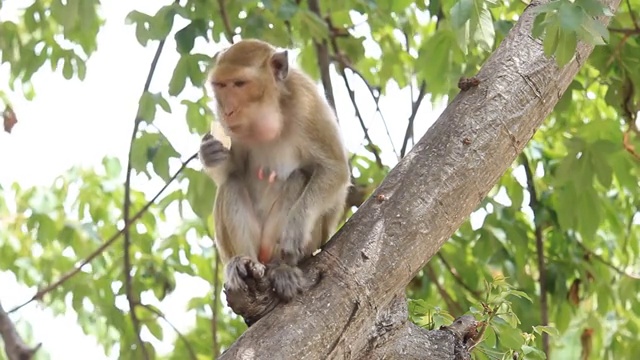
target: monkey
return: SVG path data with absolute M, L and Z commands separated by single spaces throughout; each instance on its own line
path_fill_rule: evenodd
M 305 281 L 298 264 L 325 244 L 337 229 L 351 182 L 347 150 L 334 112 L 311 78 L 301 70 L 289 66 L 288 50 L 278 50 L 269 43 L 255 39 L 244 39 L 217 53 L 213 58 L 213 65 L 208 78 L 212 88 L 216 116 L 224 133 L 231 141 L 227 147 L 220 138 L 208 133 L 201 140 L 199 155 L 204 170 L 217 186 L 213 214 L 216 245 L 225 268 L 225 287 L 229 290 L 246 289 L 245 279 L 252 277 L 258 279 L 267 275 L 277 296 L 287 302 L 302 291 Z

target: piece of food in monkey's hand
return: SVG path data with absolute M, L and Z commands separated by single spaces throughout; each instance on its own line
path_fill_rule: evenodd
M 226 268 L 226 278 L 225 287 L 231 290 L 242 289 L 247 289 L 247 285 L 246 283 L 247 279 L 259 279 L 263 278 L 266 270 L 266 267 L 262 264 L 248 257 L 236 256 L 230 260 Z
M 217 121 L 213 121 L 211 124 L 210 131 L 211 135 L 217 140 L 221 142 L 223 146 L 227 149 L 230 149 L 231 145 L 231 138 L 225 133 L 224 129 L 221 124 Z

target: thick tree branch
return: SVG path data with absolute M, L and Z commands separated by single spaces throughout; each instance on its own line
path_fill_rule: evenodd
M 382 316 L 384 309 L 389 309 L 410 280 L 417 274 L 474 210 L 516 158 L 555 105 L 593 49 L 592 45 L 579 42 L 575 59 L 562 68 L 558 67 L 554 59 L 545 58 L 541 41 L 530 36 L 538 2 L 528 7 L 503 41 L 478 73 L 479 85 L 458 94 L 424 136 L 396 166 L 373 194 L 333 237 L 320 253 L 303 264 L 302 269 L 313 278 L 309 289 L 290 303 L 277 305 L 246 331 L 219 359 L 257 358 L 267 356 L 274 359 L 371 359 L 371 346 L 381 337 L 377 330 L 399 328 L 408 321 L 405 317 Z M 425 350 L 419 358 L 445 360 L 454 359 L 453 355 L 439 354 L 435 356 Z M 620 0 L 605 0 L 605 4 L 615 13 Z M 449 343 L 438 343 L 438 347 L 453 345 Z M 600 19 L 606 27 L 610 19 Z
M 13 322 L 12 321 L 9 316 L 0 303 L 0 335 L 4 343 L 5 349 L 5 353 L 7 356 L 8 360 L 28 360 L 32 359 L 37 351 L 41 346 L 41 344 L 36 345 L 35 347 L 31 347 L 26 344 L 18 333 Z
M 547 284 L 546 265 L 544 251 L 544 239 L 542 229 L 538 217 L 542 210 L 538 198 L 534 182 L 534 175 L 528 159 L 526 155 L 522 152 L 521 157 L 521 162 L 525 171 L 527 182 L 527 186 L 530 197 L 529 205 L 534 214 L 534 226 L 535 242 L 539 275 L 538 281 L 540 288 L 540 303 L 541 325 L 547 327 L 549 320 L 548 315 Z M 549 337 L 547 333 L 542 333 L 542 340 L 543 350 L 547 358 L 549 358 Z

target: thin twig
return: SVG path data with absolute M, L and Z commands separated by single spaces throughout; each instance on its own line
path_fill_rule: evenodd
M 539 216 L 541 210 L 534 183 L 534 176 L 528 158 L 523 152 L 520 159 L 525 171 L 530 199 L 529 205 L 534 214 L 534 227 L 536 247 L 538 267 L 539 271 L 540 298 L 541 326 L 548 326 L 548 310 L 547 291 L 546 270 L 542 228 L 535 217 Z M 542 333 L 543 351 L 549 359 L 549 338 L 547 333 Z
M 461 305 L 454 300 L 442 286 L 439 282 L 436 274 L 431 264 L 427 264 L 426 268 L 425 266 L 427 276 L 430 280 L 436 287 L 441 296 L 447 305 L 449 311 L 452 316 L 457 317 L 464 313 Z
M 608 28 L 609 31 L 626 35 L 640 35 L 640 29 L 636 28 L 631 29 L 627 28 Z
M 379 103 L 381 96 L 380 89 L 369 84 L 367 80 L 361 72 L 352 66 L 341 56 L 333 56 L 332 61 L 349 70 L 354 74 L 358 76 L 365 85 L 373 99 L 376 109 L 376 111 L 380 116 L 392 149 L 398 160 L 401 158 L 396 148 L 391 135 L 385 118 L 383 113 L 380 108 Z
M 319 41 L 314 39 L 313 41 L 317 56 L 318 64 L 321 76 L 321 79 L 325 93 L 325 97 L 333 109 L 337 112 L 330 74 L 330 62 L 329 51 L 326 39 Z M 309 10 L 315 14 L 318 18 L 322 19 L 322 15 L 320 12 L 320 8 L 318 0 L 308 0 L 308 4 Z
M 360 112 L 359 107 L 355 98 L 355 93 L 351 87 L 344 67 L 339 67 L 340 74 L 343 80 L 348 92 L 351 101 L 354 107 L 355 112 L 365 136 L 368 142 L 369 146 L 369 151 L 374 155 L 377 165 L 382 168 L 383 164 L 378 150 L 372 140 L 369 134 L 368 129 L 364 121 Z M 336 41 L 335 37 L 331 37 L 331 43 L 334 53 L 339 54 L 339 48 Z M 331 20 L 327 17 L 327 22 L 330 28 L 332 28 Z
M 640 24 L 638 23 L 636 15 L 632 6 L 630 2 L 630 0 L 626 0 L 626 4 L 632 21 L 636 30 L 640 30 Z
M 594 252 L 588 248 L 581 242 L 577 241 L 578 245 L 587 253 L 595 258 L 599 261 L 613 270 L 619 274 L 633 279 L 640 280 L 640 274 L 635 274 L 629 273 L 617 267 L 613 264 Z
M 127 228 L 134 224 L 137 220 L 141 218 L 151 206 L 188 165 L 193 160 L 197 158 L 198 154 L 196 153 L 183 162 L 181 167 L 157 193 L 153 198 L 144 205 L 140 211 L 130 218 L 130 222 L 90 254 L 75 267 L 53 283 L 37 291 L 34 296 L 22 304 L 12 309 L 7 313 L 11 313 L 15 312 L 34 301 L 40 300 L 47 294 L 55 289 L 80 272 L 84 266 L 88 264 L 108 248 L 125 232 Z
M 417 115 L 418 110 L 426 94 L 426 82 L 423 80 L 421 83 L 417 99 L 412 103 L 412 112 L 409 118 L 407 127 L 406 129 L 402 147 L 400 153 L 402 159 L 406 154 L 408 144 L 409 140 L 414 136 L 413 131 L 413 124 Z
M 464 288 L 477 300 L 481 300 L 481 294 L 479 291 L 473 290 L 470 286 L 466 284 L 457 272 L 448 262 L 440 252 L 438 251 L 437 256 L 453 277 L 456 282 Z
M 229 42 L 233 44 L 234 43 L 234 39 L 233 39 L 235 34 L 231 26 L 227 11 L 226 10 L 225 0 L 218 0 L 218 4 L 220 9 L 220 15 L 222 19 L 225 30 L 226 35 L 228 38 Z
M 220 258 L 218 252 L 216 248 L 215 255 L 215 260 L 213 286 L 213 301 L 211 309 L 212 311 L 212 335 L 214 360 L 218 357 L 220 349 L 219 346 L 217 326 L 218 318 L 218 309 L 220 289 L 219 273 L 220 271 Z
M 183 341 L 192 360 L 197 360 L 196 354 L 191 344 L 185 336 L 179 330 L 173 323 L 169 321 L 163 313 L 154 307 L 147 304 L 137 303 L 136 305 L 141 307 L 149 311 L 166 322 L 176 333 L 181 340 Z
M 123 268 L 124 266 L 124 279 L 126 295 L 130 310 L 130 315 L 135 333 L 145 359 L 150 360 L 148 352 L 141 337 L 140 330 L 140 322 L 135 312 L 135 304 L 138 300 L 134 298 L 131 274 L 132 268 L 130 254 L 131 239 L 129 230 L 131 201 L 130 195 L 131 189 L 131 177 L 133 169 L 132 161 L 133 155 L 133 148 L 140 124 L 144 120 L 136 115 L 130 142 L 127 167 L 124 188 L 125 193 L 124 195 L 123 214 L 125 227 L 123 247 L 124 255 Z M 149 69 L 148 74 L 141 94 L 148 92 L 161 54 L 165 43 L 163 38 L 159 43 Z

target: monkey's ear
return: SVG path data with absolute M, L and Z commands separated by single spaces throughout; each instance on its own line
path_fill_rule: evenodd
M 271 66 L 273 70 L 275 77 L 277 81 L 282 81 L 287 77 L 289 68 L 288 59 L 288 50 L 284 50 L 279 52 L 274 53 L 271 58 Z

